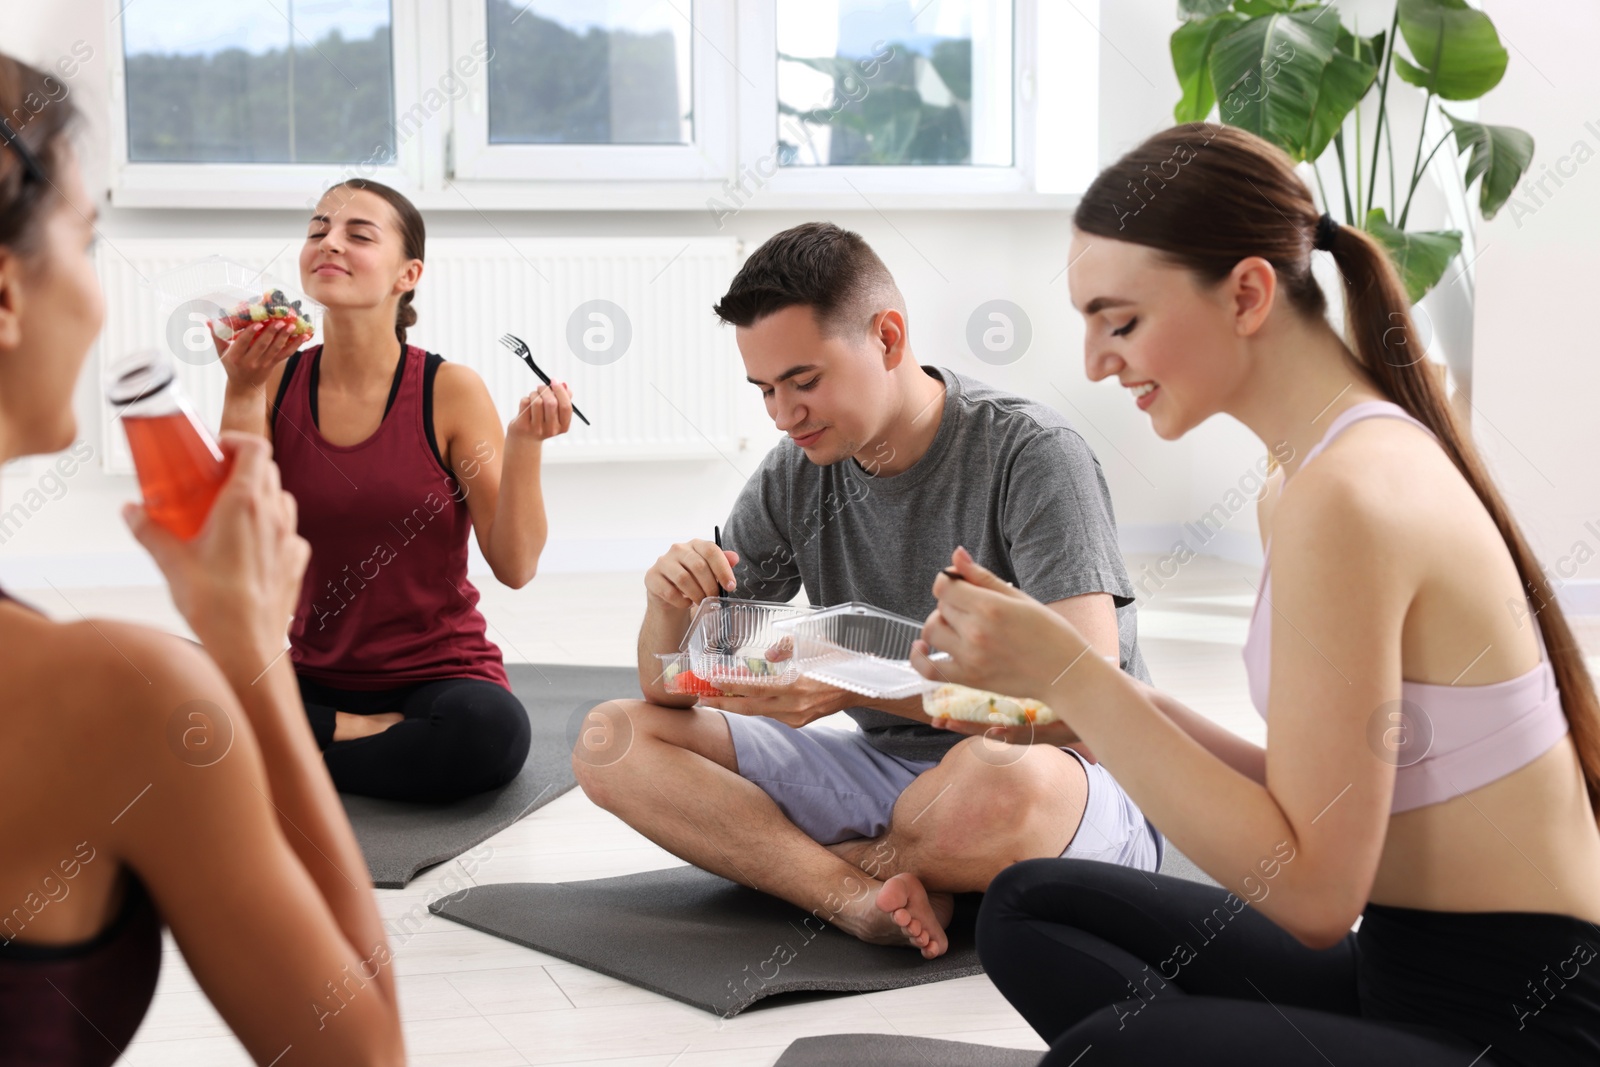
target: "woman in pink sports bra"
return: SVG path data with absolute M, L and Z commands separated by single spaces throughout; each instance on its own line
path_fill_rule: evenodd
M 1536 559 L 1424 358 L 1396 272 L 1373 239 L 1320 213 L 1287 155 L 1236 127 L 1194 124 L 1158 133 L 1101 174 L 1076 208 L 1069 271 L 1073 302 L 1085 316 L 1088 377 L 1118 378 L 1169 441 L 1221 412 L 1244 422 L 1284 463 L 1257 505 L 1269 540 L 1244 654 L 1252 701 L 1269 724 L 1265 748 L 1247 742 L 1107 662 L 1065 621 L 955 551 L 956 580 L 942 574 L 914 661 L 925 676 L 1043 700 L 1063 722 L 1005 731 L 1005 741 L 1085 742 L 1164 834 L 1220 887 L 1083 860 L 1033 860 L 1011 866 L 992 882 L 979 919 L 978 948 L 990 977 L 1052 1047 L 1043 1067 L 1090 1063 L 1546 1065 L 1600 1062 L 1600 710 L 1579 648 Z M 1327 252 L 1343 278 L 1349 342 L 1332 330 L 1312 262 Z M 895 914 L 913 933 L 925 919 L 914 905 Z M 930 644 L 952 660 L 929 662 Z

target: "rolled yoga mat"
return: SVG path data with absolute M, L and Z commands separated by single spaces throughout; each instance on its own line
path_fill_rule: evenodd
M 773 896 L 741 886 L 689 865 L 640 874 L 568 883 L 502 883 L 472 887 L 432 903 L 429 910 L 457 922 L 729 1018 L 762 999 L 792 992 L 865 992 L 904 987 L 982 973 L 972 938 L 977 896 L 959 898 L 948 953 L 929 961 L 909 947 L 870 945 Z
M 402 888 L 422 870 L 462 854 L 575 786 L 571 765 L 572 746 L 589 708 L 607 700 L 640 696 L 636 668 L 553 665 L 506 664 L 512 689 L 528 711 L 532 728 L 531 746 L 521 773 L 505 786 L 443 805 L 404 802 L 344 794 L 340 796 L 377 888 Z
M 871 1065 L 875 1067 L 1036 1067 L 1046 1053 L 920 1037 L 874 1034 L 839 1034 L 798 1039 L 790 1045 L 773 1067 L 838 1067 L 842 1065 Z

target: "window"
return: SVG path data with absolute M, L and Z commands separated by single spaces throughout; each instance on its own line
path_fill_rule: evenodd
M 210 0 L 106 0 L 113 7 L 113 200 L 124 206 L 302 208 L 331 183 L 357 174 L 396 185 L 425 210 L 596 209 L 710 210 L 718 219 L 753 204 L 772 209 L 993 206 L 1062 208 L 1095 171 L 1098 147 L 1097 115 L 1098 7 L 1041 0 Z
M 536 0 L 520 6 L 505 0 L 488 0 L 488 46 L 494 53 L 516 57 L 516 62 L 491 65 L 488 71 L 488 138 L 491 143 L 631 144 L 692 144 L 691 43 L 688 20 L 667 4 L 640 0 L 608 3 Z
M 769 57 L 769 79 L 742 92 L 740 103 L 740 165 L 734 180 L 708 206 L 720 218 L 756 202 L 773 208 L 906 206 L 963 208 L 979 206 L 1064 207 L 1062 195 L 1080 190 L 1096 168 L 1098 116 L 1082 102 L 1097 99 L 1098 7 L 1037 0 L 775 0 L 741 9 L 740 55 Z
M 198 5 L 189 0 L 144 0 L 127 6 L 121 18 L 126 77 L 127 158 L 131 162 L 206 163 L 344 163 L 365 159 L 376 151 L 385 163 L 394 160 L 391 19 L 388 0 L 240 0 Z
M 485 40 L 490 61 L 468 81 L 468 99 L 456 109 L 450 177 L 467 181 L 707 181 L 725 178 L 733 158 L 733 113 L 728 105 L 736 90 L 732 65 L 734 5 L 726 0 L 449 0 L 454 13 L 452 43 Z
M 926 0 L 914 8 L 903 0 L 842 0 L 829 6 L 808 0 L 777 0 L 777 106 L 783 166 L 975 165 L 1004 167 L 1012 165 L 1013 42 L 1011 4 L 992 0 Z

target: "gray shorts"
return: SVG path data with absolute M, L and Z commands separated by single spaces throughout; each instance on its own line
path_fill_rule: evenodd
M 827 845 L 858 838 L 875 838 L 887 830 L 899 794 L 919 775 L 938 765 L 938 761 L 909 760 L 883 753 L 871 746 L 862 732 L 815 724 L 799 729 L 762 717 L 723 712 L 729 727 L 741 776 L 763 788 L 785 816 L 816 842 Z M 1062 854 L 1064 858 L 1094 859 L 1148 871 L 1158 871 L 1164 850 L 1164 839 L 1106 769 L 1071 749 L 1063 749 L 1082 763 L 1089 782 L 1085 810 L 1077 832 Z

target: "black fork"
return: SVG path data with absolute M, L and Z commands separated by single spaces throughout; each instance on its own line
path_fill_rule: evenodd
M 519 338 L 508 333 L 499 338 L 500 344 L 518 355 L 543 382 L 553 388 L 553 382 L 538 366 L 533 360 L 529 347 Z M 586 417 L 574 405 L 572 413 L 586 425 L 592 425 Z
M 724 655 L 731 655 L 735 650 L 732 640 L 732 621 L 725 603 L 726 591 L 719 585 L 718 591 L 719 603 L 719 620 L 715 651 Z M 720 549 L 722 545 L 720 527 L 714 525 L 714 544 Z

